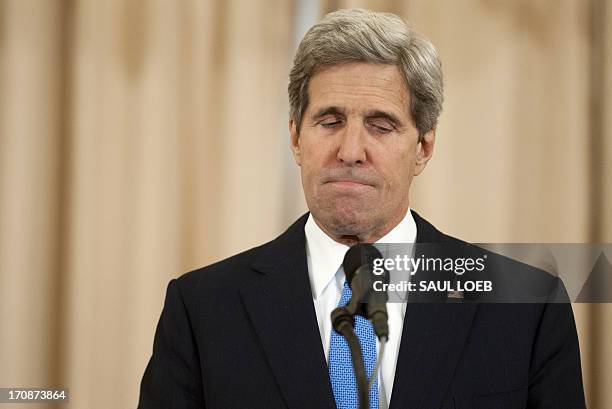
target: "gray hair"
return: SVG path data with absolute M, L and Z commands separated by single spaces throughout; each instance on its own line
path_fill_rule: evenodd
M 435 127 L 442 108 L 443 96 L 443 89 L 441 65 L 435 48 L 429 40 L 409 27 L 403 20 L 394 14 L 378 12 L 361 9 L 349 9 L 329 13 L 306 33 L 297 50 L 290 73 L 288 89 L 290 108 L 290 118 L 295 121 L 299 133 L 304 113 L 308 105 L 308 87 L 310 79 L 323 68 L 345 62 L 366 62 L 398 65 L 410 95 L 410 105 L 409 110 L 420 137 Z

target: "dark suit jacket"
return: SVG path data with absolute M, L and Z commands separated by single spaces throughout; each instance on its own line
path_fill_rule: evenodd
M 169 283 L 164 307 L 156 332 L 152 356 L 142 379 L 139 409 L 170 408 L 320 408 L 331 409 L 335 406 L 311 294 L 305 252 L 304 215 L 275 240 L 207 267 L 188 273 Z M 562 409 L 585 408 L 583 393 L 578 343 L 571 305 L 567 303 L 494 304 L 495 303 L 433 303 L 411 304 L 407 306 L 391 401 L 389 409 Z M 417 242 L 452 242 L 456 240 L 441 233 L 414 212 L 417 229 Z

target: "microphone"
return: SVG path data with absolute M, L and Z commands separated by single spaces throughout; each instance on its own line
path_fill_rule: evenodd
M 383 274 L 378 275 L 373 273 L 373 264 L 375 259 L 381 259 L 382 255 L 378 249 L 371 244 L 360 243 L 350 248 L 344 257 L 343 266 L 347 280 L 352 291 L 352 296 L 345 308 L 337 308 L 332 315 L 332 320 L 335 328 L 338 321 L 348 321 L 354 326 L 353 316 L 357 314 L 366 318 L 372 322 L 374 330 L 379 340 L 388 339 L 388 317 L 386 305 L 388 298 L 387 291 L 374 291 L 373 286 L 375 281 L 379 281 L 387 285 L 390 281 L 389 272 L 384 270 Z

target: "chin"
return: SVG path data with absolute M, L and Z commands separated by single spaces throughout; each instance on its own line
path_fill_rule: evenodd
M 371 217 L 354 211 L 348 212 L 341 212 L 327 213 L 319 220 L 332 232 L 337 235 L 353 235 L 358 236 L 365 232 L 371 230 L 373 225 Z
M 331 233 L 337 235 L 359 235 L 364 232 L 370 231 L 376 224 L 376 209 L 371 206 L 363 206 L 374 202 L 363 198 L 356 199 L 349 196 L 343 196 L 339 197 L 334 195 L 324 197 L 320 195 L 317 199 L 310 202 L 307 200 L 308 207 L 315 218 L 320 223 Z

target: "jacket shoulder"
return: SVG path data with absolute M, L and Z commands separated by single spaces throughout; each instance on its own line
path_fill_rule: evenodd
M 259 274 L 254 267 L 257 261 L 267 260 L 271 255 L 282 254 L 288 249 L 301 244 L 304 239 L 304 227 L 308 214 L 305 214 L 296 221 L 285 231 L 274 239 L 265 243 L 203 267 L 187 272 L 176 279 L 180 288 L 186 291 L 192 291 L 205 288 L 212 289 L 231 286 L 240 287 L 254 279 Z
M 568 296 L 563 282 L 555 271 L 547 271 L 537 266 L 495 251 L 497 246 L 491 246 L 479 244 L 473 244 L 441 232 L 417 213 L 413 211 L 413 216 L 417 225 L 417 242 L 444 255 L 460 255 L 475 258 L 486 258 L 485 270 L 478 274 L 472 274 L 475 278 L 492 280 L 494 284 L 499 290 L 496 301 L 517 302 L 568 302 Z M 471 274 L 466 274 L 463 278 L 468 278 Z
M 176 279 L 180 287 L 186 289 L 199 287 L 203 281 L 213 284 L 216 283 L 221 284 L 225 281 L 230 282 L 240 278 L 236 275 L 244 275 L 245 272 L 251 271 L 250 266 L 271 242 L 268 242 L 218 261 L 206 266 L 201 267 L 183 274 Z

